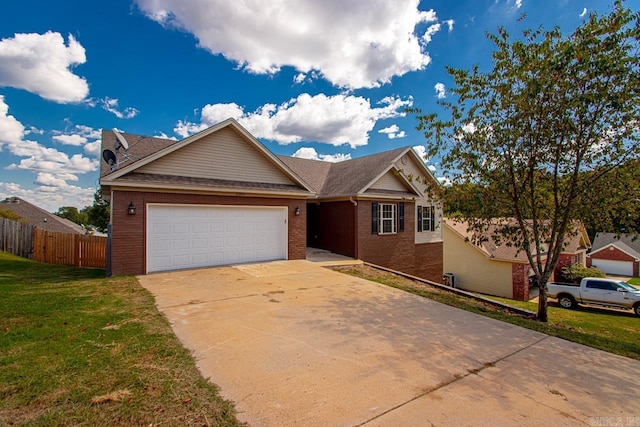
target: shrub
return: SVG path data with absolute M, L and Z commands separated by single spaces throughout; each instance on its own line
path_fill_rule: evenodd
M 585 277 L 598 277 L 602 278 L 606 277 L 605 273 L 601 270 L 597 268 L 593 267 L 586 267 L 580 264 L 574 264 L 567 267 L 562 267 L 562 273 L 565 278 L 569 280 L 573 281 L 577 283 Z

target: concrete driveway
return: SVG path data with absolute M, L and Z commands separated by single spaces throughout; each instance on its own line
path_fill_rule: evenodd
M 285 261 L 269 263 L 155 274 L 139 277 L 140 283 L 155 296 L 158 307 L 168 317 L 178 338 L 193 351 L 202 375 L 221 387 L 222 396 L 235 402 L 240 418 L 253 426 L 305 425 L 366 426 L 481 425 L 609 425 L 640 426 L 640 362 L 603 352 L 450 307 L 394 289 L 327 270 L 307 261 Z

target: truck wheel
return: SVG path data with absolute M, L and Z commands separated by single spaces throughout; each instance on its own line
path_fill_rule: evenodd
M 640 303 L 636 303 L 633 307 L 633 308 L 635 315 L 640 317 Z
M 560 306 L 566 309 L 571 309 L 575 308 L 576 304 L 575 300 L 571 295 L 563 294 L 558 297 L 558 302 Z

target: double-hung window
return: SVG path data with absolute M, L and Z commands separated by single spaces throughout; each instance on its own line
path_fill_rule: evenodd
M 431 205 L 432 206 L 418 206 L 417 224 L 417 228 L 418 232 L 429 231 L 435 231 L 435 206 Z
M 372 205 L 372 234 L 394 234 L 404 231 L 404 203 L 382 203 L 374 202 Z
M 379 208 L 380 212 L 379 217 L 380 224 L 379 229 L 380 234 L 392 234 L 397 233 L 397 204 L 388 204 L 380 203 Z

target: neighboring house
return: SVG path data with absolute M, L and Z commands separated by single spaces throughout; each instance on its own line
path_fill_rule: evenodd
M 444 272 L 454 274 L 456 286 L 466 290 L 518 300 L 528 300 L 530 296 L 531 280 L 532 272 L 525 253 L 509 246 L 504 242 L 497 244 L 491 237 L 495 227 L 490 228 L 483 237 L 484 242 L 479 245 L 473 244 L 473 233 L 468 231 L 468 226 L 466 222 L 457 222 L 446 218 L 444 229 Z M 586 230 L 580 224 L 578 235 L 568 238 L 554 274 L 559 276 L 562 266 L 578 263 L 585 265 L 585 255 L 590 243 Z
M 598 268 L 608 274 L 614 275 L 631 276 L 639 276 L 640 250 L 640 236 L 627 236 L 625 235 L 617 236 L 613 233 L 597 233 L 595 237 L 593 246 L 591 251 L 587 256 L 587 265 Z
M 111 166 L 103 159 L 101 166 L 101 183 L 104 195 L 111 199 L 111 256 L 112 274 L 143 274 L 158 271 L 284 259 L 305 259 L 307 244 L 436 280 L 440 279 L 442 272 L 442 232 L 439 226 L 440 206 L 427 196 L 416 180 L 426 181 L 430 187 L 437 188 L 438 184 L 417 155 L 409 148 L 335 164 L 275 156 L 232 118 L 178 142 L 125 134 L 129 149 L 117 148 L 117 134 L 103 130 L 102 149 L 114 151 L 118 164 Z M 422 220 L 421 225 L 415 224 L 420 213 Z
M 87 230 L 80 225 L 74 223 L 64 218 L 62 218 L 18 197 L 10 197 L 0 202 L 0 208 L 14 213 L 20 217 L 25 223 L 36 226 L 38 228 L 50 231 L 67 233 L 82 234 L 86 234 Z

